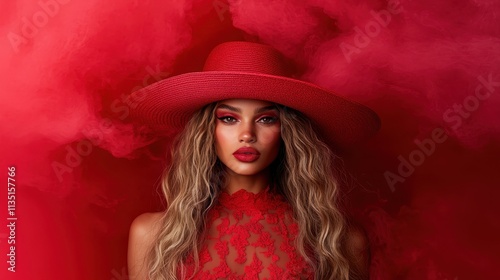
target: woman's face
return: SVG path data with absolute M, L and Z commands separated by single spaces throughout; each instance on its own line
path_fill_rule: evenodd
M 230 99 L 219 102 L 216 111 L 215 143 L 217 155 L 220 160 L 226 167 L 230 175 L 257 175 L 268 167 L 278 155 L 281 139 L 281 126 L 279 118 L 279 113 L 273 103 L 265 101 L 246 99 Z M 237 151 L 241 148 L 252 148 L 255 150 L 250 149 Z

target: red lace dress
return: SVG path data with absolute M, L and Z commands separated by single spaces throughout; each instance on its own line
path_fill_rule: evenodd
M 298 227 L 292 216 L 291 209 L 287 202 L 280 196 L 272 193 L 267 189 L 257 194 L 243 190 L 239 190 L 231 195 L 225 192 L 221 193 L 218 203 L 208 213 L 207 235 L 200 251 L 200 268 L 196 273 L 194 279 L 312 279 L 314 274 L 311 268 L 296 251 L 293 243 L 298 231 Z M 193 257 L 189 256 L 185 262 L 188 276 L 195 274 Z

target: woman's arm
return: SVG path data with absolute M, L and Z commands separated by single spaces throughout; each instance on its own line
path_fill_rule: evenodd
M 350 263 L 350 272 L 351 276 L 350 279 L 360 280 L 364 280 L 369 279 L 370 254 L 369 247 L 369 241 L 364 231 L 360 227 L 351 226 L 347 232 L 346 245 L 347 257 Z
M 159 231 L 158 222 L 162 216 L 161 212 L 157 213 L 144 213 L 135 218 L 131 225 L 129 234 L 128 251 L 127 259 L 128 265 L 129 280 L 142 280 L 147 279 L 147 270 L 145 264 L 145 258 Z

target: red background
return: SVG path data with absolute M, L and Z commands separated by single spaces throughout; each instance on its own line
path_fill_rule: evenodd
M 0 85 L 1 177 L 7 186 L 7 167 L 16 166 L 16 273 L 7 272 L 7 226 L 0 226 L 1 279 L 126 279 L 126 251 L 129 223 L 140 213 L 164 209 L 157 192 L 169 140 L 134 131 L 121 96 L 165 76 L 201 69 L 204 60 L 211 48 L 221 42 L 235 40 L 257 41 L 272 45 L 297 64 L 301 78 L 315 83 L 372 107 L 382 118 L 382 131 L 370 141 L 344 156 L 346 169 L 353 178 L 344 188 L 347 207 L 368 232 L 372 251 L 372 279 L 495 279 L 499 277 L 498 208 L 498 180 L 500 124 L 498 115 L 500 70 L 500 31 L 497 26 L 500 5 L 493 1 L 357 1 L 332 2 L 322 1 L 122 1 L 113 4 L 90 1 L 46 1 L 22 1 L 4 3 L 0 15 Z M 401 160 L 420 149 L 414 140 L 431 141 L 432 130 L 442 127 L 448 138 L 436 146 L 404 181 L 390 186 L 384 176 L 388 171 L 397 174 Z M 494 81 L 489 97 L 469 106 L 464 116 L 453 112 L 455 106 L 474 101 L 475 91 L 480 84 L 480 76 Z M 6 224 L 7 192 L 5 187 L 0 195 L 1 219 Z M 373 14 L 389 12 L 390 20 L 382 27 Z M 340 45 L 356 47 L 356 52 L 346 55 Z M 82 155 L 70 157 L 79 148 Z M 366 34 L 363 43 L 358 30 Z M 445 118 L 446 111 L 456 119 Z

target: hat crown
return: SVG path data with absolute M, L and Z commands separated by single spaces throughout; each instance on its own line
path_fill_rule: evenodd
M 253 73 L 274 75 L 279 76 L 288 76 L 290 71 L 287 69 L 285 61 L 282 55 L 276 50 L 270 46 L 248 42 L 227 42 L 217 46 L 212 50 L 207 59 L 204 66 L 203 71 L 227 71 Z

